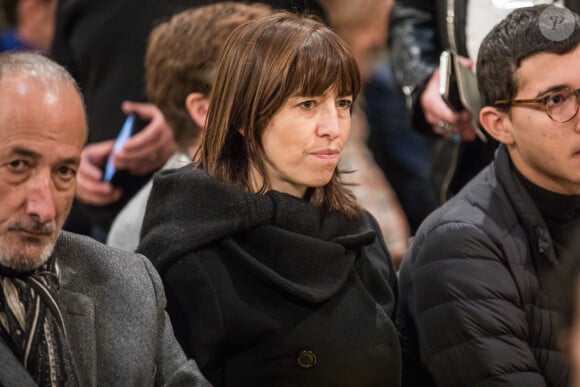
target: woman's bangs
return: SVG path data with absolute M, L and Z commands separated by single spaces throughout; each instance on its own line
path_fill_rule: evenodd
M 328 89 L 335 88 L 340 96 L 352 95 L 356 97 L 360 88 L 360 78 L 358 74 L 358 68 L 352 56 L 347 52 L 345 47 L 330 37 L 315 32 L 299 49 L 289 72 L 286 84 L 287 89 L 293 90 L 288 95 L 316 96 L 324 94 Z

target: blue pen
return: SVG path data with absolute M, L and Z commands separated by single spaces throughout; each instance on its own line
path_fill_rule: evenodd
M 116 169 L 113 164 L 113 155 L 118 152 L 122 149 L 124 145 L 131 136 L 135 118 L 134 114 L 130 114 L 125 121 L 118 136 L 117 137 L 113 147 L 112 151 L 107 160 L 104 174 L 103 181 L 107 182 L 111 181 L 116 171 Z

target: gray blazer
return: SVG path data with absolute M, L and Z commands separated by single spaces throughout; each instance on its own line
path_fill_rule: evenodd
M 194 361 L 188 361 L 174 336 L 171 324 L 165 310 L 166 302 L 162 284 L 156 271 L 145 257 L 107 247 L 88 238 L 62 231 L 54 250 L 62 272 L 62 287 L 58 295 L 67 330 L 67 336 L 81 386 L 185 386 L 208 386 Z M 14 386 L 22 387 L 37 385 L 4 341 L 0 338 L 0 385 L 7 387 Z

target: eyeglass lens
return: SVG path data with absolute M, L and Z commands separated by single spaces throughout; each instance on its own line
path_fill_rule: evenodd
M 566 92 L 561 92 L 553 94 L 546 99 L 546 110 L 549 116 L 554 120 L 558 122 L 565 122 L 571 120 L 575 116 L 578 111 L 578 91 L 568 91 Z

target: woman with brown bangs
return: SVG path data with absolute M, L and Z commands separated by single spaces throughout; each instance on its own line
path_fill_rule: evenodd
M 210 101 L 207 125 L 196 166 L 157 174 L 143 225 L 140 250 L 154 262 L 164 281 L 170 315 L 178 340 L 214 386 L 398 386 L 400 382 L 400 346 L 393 322 L 396 299 L 396 275 L 376 221 L 358 206 L 352 194 L 341 182 L 337 164 L 349 133 L 351 107 L 359 91 L 359 70 L 345 42 L 318 20 L 286 13 L 279 13 L 243 24 L 230 35 L 219 60 Z

